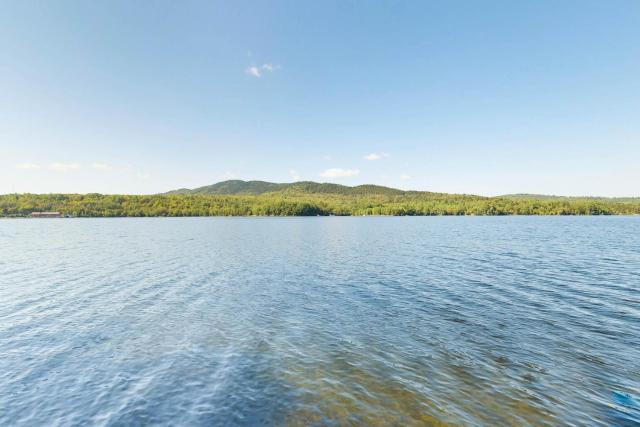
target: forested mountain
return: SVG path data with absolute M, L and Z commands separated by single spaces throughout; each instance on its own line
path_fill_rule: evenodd
M 254 195 L 277 192 L 316 194 L 369 195 L 375 194 L 384 195 L 401 195 L 407 193 L 401 190 L 375 185 L 361 185 L 353 187 L 330 183 L 319 183 L 308 181 L 304 181 L 292 183 L 274 183 L 262 181 L 253 181 L 229 180 L 210 185 L 192 189 L 180 189 L 167 192 L 166 195 L 177 194 L 204 195 L 232 195 L 239 194 Z
M 228 181 L 219 182 L 215 184 L 192 189 L 181 189 L 167 192 L 166 194 L 204 194 L 214 195 L 251 194 L 261 194 L 281 190 L 291 184 L 281 184 L 262 181 L 226 180 Z

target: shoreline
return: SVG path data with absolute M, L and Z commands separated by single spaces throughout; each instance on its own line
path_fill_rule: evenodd
M 480 215 L 471 214 L 453 215 L 446 214 L 436 215 L 390 215 L 377 214 L 373 215 L 195 215 L 169 216 L 165 215 L 147 216 L 80 216 L 53 218 L 35 218 L 28 216 L 0 216 L 0 220 L 58 220 L 81 219 L 120 219 L 171 218 L 277 218 L 329 218 L 333 217 L 340 218 L 420 218 L 447 217 L 488 217 L 492 218 L 507 217 L 613 217 L 640 217 L 640 214 L 514 214 Z

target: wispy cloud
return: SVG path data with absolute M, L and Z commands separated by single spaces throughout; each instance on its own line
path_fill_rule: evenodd
M 48 165 L 48 169 L 53 171 L 60 172 L 70 172 L 68 171 L 76 170 L 80 168 L 80 164 L 76 163 L 61 163 L 55 162 L 57 163 L 52 163 Z
M 255 66 L 249 66 L 245 71 L 245 73 L 251 76 L 253 76 L 257 78 L 260 78 L 262 74 L 261 73 L 259 68 Z
M 357 169 L 330 168 L 321 173 L 320 176 L 327 178 L 336 178 L 351 177 L 359 175 L 360 171 Z
M 259 78 L 266 72 L 272 73 L 273 72 L 280 69 L 281 67 L 280 65 L 268 63 L 266 63 L 259 66 L 255 65 L 250 66 L 244 70 L 246 74 L 254 77 Z
M 108 171 L 113 169 L 113 167 L 109 165 L 102 163 L 93 163 L 91 166 L 92 168 L 97 170 Z
M 141 172 L 138 172 L 136 175 L 137 178 L 143 180 L 147 180 L 151 178 L 150 174 Z
M 40 165 L 32 163 L 26 162 L 25 163 L 21 163 L 16 165 L 16 168 L 26 170 L 31 170 L 40 169 Z
M 300 181 L 301 179 L 301 177 L 297 171 L 293 169 L 290 169 L 289 172 L 290 177 L 295 181 Z
M 267 63 L 262 65 L 262 69 L 266 71 L 271 72 L 278 70 L 281 68 L 280 65 L 276 65 L 269 63 Z
M 369 161 L 374 161 L 379 160 L 385 157 L 387 157 L 390 155 L 387 153 L 372 153 L 365 155 L 363 158 Z
M 324 160 L 329 161 L 333 160 L 333 157 L 330 155 L 323 155 L 322 158 Z
M 38 164 L 28 162 L 16 164 L 16 168 L 26 170 L 36 170 L 44 168 L 51 171 L 60 172 L 67 172 L 80 169 L 81 165 L 78 163 L 67 163 L 57 162 L 51 163 L 45 166 L 42 166 Z M 102 163 L 95 163 L 91 164 L 92 169 L 108 171 L 106 170 L 111 170 L 114 168 L 112 166 Z
M 407 180 L 411 179 L 411 176 L 407 174 L 403 174 L 399 177 L 403 180 Z

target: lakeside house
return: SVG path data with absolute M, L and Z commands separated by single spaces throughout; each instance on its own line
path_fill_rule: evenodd
M 31 215 L 32 218 L 61 218 L 62 214 L 59 212 L 32 212 Z

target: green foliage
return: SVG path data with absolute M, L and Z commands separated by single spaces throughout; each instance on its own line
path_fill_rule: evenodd
M 521 200 L 562 200 L 577 201 L 581 200 L 586 201 L 592 201 L 615 202 L 626 203 L 633 203 L 635 204 L 640 203 L 640 197 L 615 197 L 611 198 L 603 197 L 584 197 L 562 196 L 532 194 L 531 194 L 507 194 L 499 197 L 510 199 Z
M 640 201 L 622 201 L 602 199 L 557 198 L 551 199 L 507 198 L 503 197 L 491 198 L 477 196 L 419 192 L 404 192 L 383 187 L 382 194 L 371 193 L 371 186 L 351 187 L 355 192 L 309 192 L 308 186 L 316 183 L 298 183 L 303 185 L 303 190 L 290 187 L 277 192 L 258 194 L 210 195 L 190 194 L 138 195 L 65 194 L 16 194 L 0 196 L 0 216 L 27 216 L 34 211 L 59 211 L 64 214 L 81 217 L 206 216 L 303 216 L 326 215 L 585 215 L 640 214 Z M 337 190 L 342 191 L 342 185 Z
M 171 195 L 172 194 L 210 194 L 208 195 L 223 194 L 227 195 L 234 194 L 260 194 L 287 189 L 286 188 L 292 184 L 281 184 L 262 181 L 228 180 L 211 185 L 197 188 L 192 190 L 188 189 L 182 189 L 171 191 L 165 194 Z
M 308 181 L 304 181 L 292 183 L 273 183 L 262 181 L 254 181 L 228 180 L 211 185 L 197 188 L 192 190 L 186 189 L 181 189 L 172 191 L 164 194 L 170 195 L 173 194 L 227 195 L 238 194 L 251 194 L 255 195 L 276 192 L 318 194 L 333 194 L 356 195 L 375 194 L 400 195 L 405 193 L 404 191 L 381 186 L 371 185 L 363 185 L 352 187 L 330 183 L 319 183 Z

